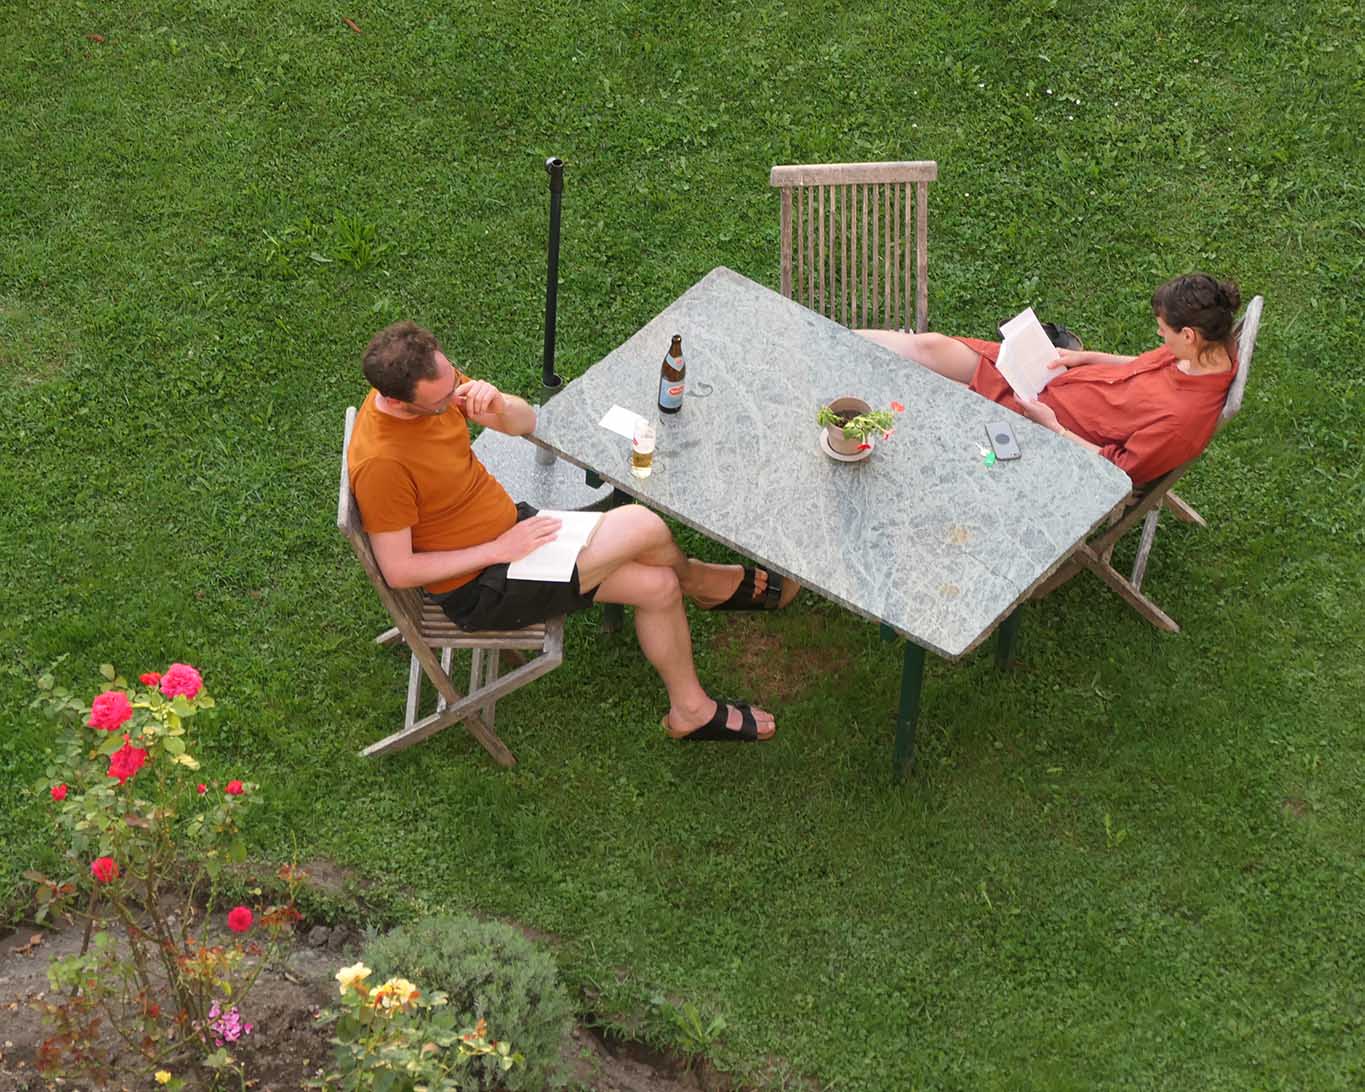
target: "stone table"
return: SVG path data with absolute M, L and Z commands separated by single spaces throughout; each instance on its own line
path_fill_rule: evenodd
M 901 774 L 910 764 L 924 649 L 956 661 L 980 644 L 1131 491 L 1130 479 L 1113 464 L 724 267 L 712 271 L 617 349 L 572 382 L 542 411 L 533 440 L 639 500 L 907 639 L 895 765 Z M 817 409 L 838 396 L 852 394 L 884 409 L 894 400 L 905 405 L 894 434 L 862 462 L 837 462 L 821 451 Z M 659 420 L 653 474 L 642 481 L 629 473 L 629 441 L 597 424 L 613 404 Z M 680 414 L 659 415 L 656 405 L 659 366 L 673 333 L 682 334 L 688 391 Z M 984 466 L 985 425 L 1010 420 L 1024 456 Z

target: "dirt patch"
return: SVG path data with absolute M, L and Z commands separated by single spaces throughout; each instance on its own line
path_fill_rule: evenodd
M 58 375 L 74 351 L 73 342 L 56 324 L 10 297 L 0 297 L 0 374 L 24 387 L 49 381 Z
M 243 1005 L 254 1031 L 238 1042 L 234 1054 L 246 1067 L 248 1086 L 256 1092 L 295 1092 L 333 1058 L 329 1027 L 317 1021 L 319 1012 L 335 1000 L 335 970 L 357 957 L 360 931 L 342 924 L 304 926 L 281 963 L 265 968 Z M 37 1050 L 49 1034 L 38 1005 L 50 994 L 46 973 L 49 961 L 79 952 L 84 928 L 75 922 L 54 930 L 25 925 L 0 939 L 0 1092 L 34 1092 L 59 1086 L 43 1079 L 36 1070 Z M 591 1028 L 579 1026 L 564 1050 L 571 1076 L 569 1089 L 597 1092 L 727 1092 L 732 1087 L 727 1078 L 701 1061 L 691 1065 L 636 1043 L 607 1040 Z M 128 1088 L 143 1088 L 143 1083 L 130 1082 Z M 74 1082 L 60 1087 L 82 1087 Z
M 802 696 L 819 678 L 841 674 L 851 663 L 849 649 L 820 643 L 818 634 L 819 618 L 812 615 L 780 615 L 758 612 L 728 615 L 723 626 L 713 639 L 713 645 L 735 662 L 737 672 L 746 688 L 759 701 L 777 703 Z
M 342 895 L 362 889 L 369 885 L 352 871 L 324 859 L 310 859 L 300 863 L 299 868 L 309 884 L 325 893 L 333 895 Z
M 1282 808 L 1285 814 L 1291 815 L 1296 818 L 1305 818 L 1309 813 L 1310 809 L 1308 804 L 1304 800 L 1292 797 L 1285 799 L 1282 803 Z

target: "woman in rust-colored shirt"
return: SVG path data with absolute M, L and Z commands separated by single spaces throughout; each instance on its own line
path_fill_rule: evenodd
M 1236 285 L 1198 272 L 1175 278 L 1158 287 L 1151 300 L 1162 345 L 1138 356 L 1060 349 L 1059 366 L 1067 370 L 1052 380 L 1035 401 L 1020 401 L 995 366 L 1000 343 L 933 333 L 916 334 L 866 329 L 858 332 L 1016 412 L 1114 462 L 1138 485 L 1155 479 L 1199 455 L 1213 435 L 1236 369 L 1232 330 L 1241 295 Z

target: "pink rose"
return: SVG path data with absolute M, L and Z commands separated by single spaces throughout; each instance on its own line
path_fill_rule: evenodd
M 155 686 L 160 682 L 162 677 L 160 673 L 156 672 L 148 672 L 140 675 L 139 680 L 143 685 L 150 686 Z
M 238 906 L 229 911 L 227 918 L 227 924 L 230 930 L 237 933 L 243 933 L 251 928 L 253 921 L 253 915 L 251 910 L 244 906 Z
M 160 679 L 160 690 L 165 697 L 171 698 L 181 695 L 192 700 L 202 689 L 202 676 L 193 666 L 174 662 Z
M 87 725 L 99 730 L 112 731 L 118 728 L 133 716 L 133 709 L 127 696 L 123 691 L 111 690 L 102 693 L 94 699 Z
M 125 741 L 125 745 L 111 754 L 107 776 L 117 778 L 120 786 L 137 773 L 145 763 L 148 756 L 146 750 L 133 746 Z
M 244 786 L 242 781 L 233 779 L 227 783 L 224 790 L 226 794 L 235 796 L 244 794 Z
M 50 794 L 52 799 L 58 802 L 62 801 L 68 796 L 68 786 L 64 783 L 51 787 Z
M 90 871 L 97 881 L 102 884 L 106 884 L 119 877 L 119 867 L 112 857 L 104 856 L 95 859 L 91 864 Z

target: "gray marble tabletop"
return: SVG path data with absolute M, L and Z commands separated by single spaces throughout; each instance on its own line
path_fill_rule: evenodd
M 1131 490 L 1129 479 L 1115 465 L 728 269 L 718 267 L 542 408 L 533 440 L 669 516 L 948 659 L 958 659 L 979 644 Z M 884 409 L 894 400 L 905 405 L 894 434 L 862 462 L 837 462 L 821 451 L 816 413 L 826 401 L 850 393 Z M 629 472 L 629 441 L 597 424 L 614 404 L 659 421 L 653 473 L 641 481 Z M 681 412 L 663 417 L 656 406 L 660 364 L 676 331 L 683 339 L 687 392 Z M 1012 423 L 1023 457 L 987 467 L 982 457 L 986 424 L 1003 419 Z

